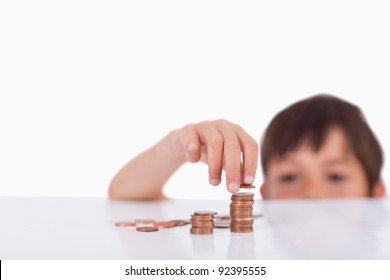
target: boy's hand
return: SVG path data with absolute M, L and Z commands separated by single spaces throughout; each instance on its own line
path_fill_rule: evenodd
M 201 161 L 208 164 L 209 174 L 209 180 L 212 185 L 218 185 L 221 181 L 221 174 L 223 169 L 225 170 L 227 187 L 230 192 L 238 192 L 241 183 L 252 184 L 255 176 L 258 158 L 258 147 L 257 142 L 244 131 L 239 125 L 231 123 L 225 120 L 216 120 L 214 121 L 207 121 L 196 124 L 189 124 L 178 130 L 173 134 L 172 147 L 175 154 L 183 161 L 196 162 Z

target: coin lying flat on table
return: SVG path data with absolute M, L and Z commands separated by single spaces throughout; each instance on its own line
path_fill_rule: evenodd
M 150 219 L 136 219 L 135 222 L 137 224 L 153 224 L 155 221 L 156 220 Z
M 145 226 L 141 227 L 136 227 L 137 232 L 138 231 L 145 232 L 151 232 L 158 231 L 159 229 L 158 227 L 154 226 Z
M 191 223 L 189 220 L 172 220 L 175 222 L 176 226 L 181 226 Z
M 156 222 L 155 221 L 154 226 L 159 227 L 168 228 L 176 226 L 176 222 L 172 220 L 173 221 L 162 221 Z
M 125 221 L 119 221 L 121 222 L 117 222 L 116 221 L 115 226 L 122 227 L 132 227 L 136 226 L 136 223 L 135 222 Z

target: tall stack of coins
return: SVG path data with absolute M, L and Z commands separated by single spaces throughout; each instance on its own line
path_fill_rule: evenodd
M 230 226 L 231 232 L 240 233 L 246 233 L 253 232 L 253 227 L 254 219 L 253 215 L 254 193 L 246 193 L 235 193 L 231 195 L 230 213 L 231 221 Z
M 192 215 L 191 216 L 191 224 L 192 226 L 189 233 L 199 235 L 208 234 L 212 234 L 213 232 L 214 224 L 213 219 L 214 221 L 214 215 L 218 214 L 216 213 L 218 212 L 210 211 L 197 211 Z

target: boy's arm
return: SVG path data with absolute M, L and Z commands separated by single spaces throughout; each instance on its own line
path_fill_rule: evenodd
M 255 176 L 258 158 L 258 147 L 256 142 L 239 126 L 224 120 L 216 120 L 187 125 L 180 129 L 171 132 L 159 142 L 130 161 L 117 173 L 110 183 L 109 192 L 109 197 L 115 199 L 164 199 L 162 188 L 171 175 L 185 162 L 196 162 L 201 161 L 208 164 L 209 174 L 209 182 L 213 185 L 218 185 L 221 181 L 221 172 L 225 169 L 227 187 L 230 192 L 237 192 L 242 182 L 252 184 Z
M 136 199 L 140 200 L 149 199 L 160 199 L 164 198 L 162 190 L 165 183 L 169 178 L 185 161 L 185 160 L 174 153 L 171 148 L 171 140 L 175 132 L 171 132 L 159 142 L 134 158 L 121 168 L 112 180 L 109 187 L 109 197 L 113 199 Z

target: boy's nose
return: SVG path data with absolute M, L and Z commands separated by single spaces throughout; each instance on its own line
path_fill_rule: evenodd
M 307 199 L 318 199 L 323 198 L 323 193 L 322 193 L 320 184 L 316 182 L 311 181 L 306 183 L 303 189 L 302 198 Z

